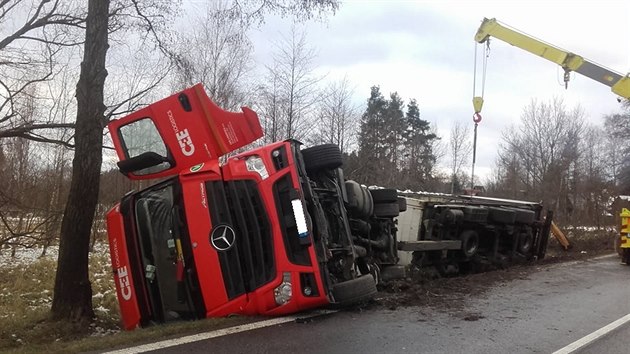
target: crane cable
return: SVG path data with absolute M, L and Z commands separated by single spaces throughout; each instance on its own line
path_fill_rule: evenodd
M 475 45 L 474 69 L 473 84 L 473 104 L 475 111 L 473 115 L 474 129 L 473 152 L 472 164 L 471 179 L 471 187 L 470 191 L 471 195 L 474 195 L 474 173 L 476 161 L 477 132 L 478 125 L 481 121 L 482 118 L 480 113 L 483 105 L 483 98 L 485 91 L 485 86 L 487 63 L 490 51 L 489 40 L 487 40 L 486 43 L 485 53 L 483 61 L 481 90 L 481 96 L 479 97 L 475 96 L 477 69 L 477 50 L 478 44 Z
M 474 62 L 473 85 L 473 104 L 475 113 L 473 116 L 473 120 L 477 123 L 481 122 L 481 117 L 480 113 L 483 105 L 483 99 L 485 91 L 485 87 L 487 67 L 488 58 L 490 53 L 490 39 L 485 41 L 485 51 L 483 61 L 482 73 L 481 88 L 481 96 L 476 96 L 477 80 L 477 76 L 478 48 L 479 44 L 477 42 L 475 46 Z

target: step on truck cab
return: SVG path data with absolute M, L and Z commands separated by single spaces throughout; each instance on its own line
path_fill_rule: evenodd
M 212 103 L 201 85 L 196 85 L 113 122 L 108 127 L 120 161 L 118 165 L 121 172 L 131 179 L 161 179 L 158 183 L 139 191 L 127 193 L 106 215 L 111 257 L 122 320 L 126 329 L 181 319 L 193 319 L 234 314 L 253 315 L 281 315 L 332 304 L 348 304 L 367 299 L 375 294 L 379 265 L 396 263 L 394 209 L 374 213 L 375 203 L 370 192 L 355 182 L 344 181 L 340 150 L 334 145 L 324 145 L 303 149 L 299 141 L 287 140 L 244 151 L 222 161 L 218 158 L 251 143 L 263 135 L 255 112 L 246 108 L 241 113 L 225 112 Z

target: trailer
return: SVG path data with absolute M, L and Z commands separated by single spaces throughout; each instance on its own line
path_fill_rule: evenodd
M 422 268 L 433 265 L 442 275 L 456 274 L 463 268 L 472 268 L 480 264 L 490 264 L 501 267 L 517 262 L 544 258 L 553 217 L 551 210 L 545 213 L 541 203 L 463 195 L 459 196 L 445 194 L 420 193 L 406 196 L 407 209 L 398 218 L 398 250 L 402 251 L 401 262 Z

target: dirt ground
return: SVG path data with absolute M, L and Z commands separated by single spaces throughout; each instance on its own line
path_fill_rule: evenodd
M 461 275 L 453 277 L 436 277 L 434 272 L 409 272 L 408 277 L 403 280 L 392 281 L 382 286 L 376 299 L 367 307 L 394 309 L 400 306 L 405 307 L 409 306 L 428 307 L 447 312 L 461 312 L 465 306 L 466 298 L 477 297 L 493 286 L 506 283 L 519 278 L 525 278 L 532 272 L 540 271 L 541 266 L 555 263 L 582 260 L 615 252 L 615 241 L 618 235 L 612 230 L 574 230 L 566 233 L 572 246 L 566 251 L 554 238 L 550 239 L 546 255 L 544 259 L 518 264 L 502 269 L 496 269 L 480 273 Z M 479 316 L 472 314 L 463 319 L 472 321 L 479 320 Z

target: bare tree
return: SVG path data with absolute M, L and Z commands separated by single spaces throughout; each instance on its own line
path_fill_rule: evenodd
M 264 87 L 262 98 L 267 99 L 261 103 L 262 106 L 272 108 L 262 110 L 280 114 L 272 117 L 273 121 L 272 125 L 278 133 L 278 139 L 290 138 L 302 139 L 314 130 L 314 115 L 319 96 L 317 85 L 322 79 L 313 75 L 313 61 L 315 57 L 315 51 L 307 45 L 305 32 L 299 32 L 294 26 L 289 36 L 284 36 L 275 46 L 275 52 L 273 56 L 273 65 L 267 67 L 267 83 Z
M 318 144 L 327 143 L 337 144 L 342 152 L 346 153 L 349 148 L 354 142 L 359 120 L 358 111 L 356 105 L 352 102 L 353 92 L 347 77 L 345 77 L 339 81 L 330 83 L 323 91 L 321 102 L 318 108 L 318 131 L 309 142 Z
M 470 130 L 468 126 L 459 121 L 455 121 L 450 130 L 449 147 L 451 178 L 451 184 L 450 193 L 455 194 L 455 186 L 463 167 L 468 161 L 470 155 L 469 154 L 472 150 L 470 136 Z
M 628 180 L 622 176 L 622 172 L 624 172 L 624 166 L 630 162 L 626 157 L 630 151 L 630 109 L 625 113 L 612 114 L 604 117 L 604 127 L 606 146 L 605 151 L 607 151 L 606 158 L 607 163 L 606 168 L 612 179 L 613 183 L 616 188 L 621 190 L 625 193 L 630 189 L 628 184 L 622 185 L 623 181 Z
M 0 71 L 4 72 L 0 80 L 0 137 L 22 137 L 37 141 L 67 142 L 56 140 L 36 132 L 44 130 L 49 132 L 51 128 L 72 128 L 73 124 L 53 121 L 49 115 L 35 115 L 28 118 L 20 115 L 16 105 L 20 98 L 31 94 L 33 99 L 39 100 L 51 97 L 44 95 L 33 95 L 29 88 L 53 79 L 58 71 L 58 58 L 63 49 L 80 43 L 78 36 L 85 23 L 85 16 L 79 2 L 73 2 L 57 0 L 5 0 L 0 3 Z
M 523 185 L 525 195 L 531 199 L 543 200 L 547 206 L 556 210 L 556 214 L 561 218 L 567 216 L 570 212 L 569 188 L 570 170 L 574 169 L 580 155 L 578 146 L 583 135 L 584 123 L 584 114 L 579 106 L 569 112 L 561 99 L 556 98 L 547 104 L 532 100 L 524 110 L 519 126 L 510 129 L 504 133 L 503 143 L 500 147 L 498 163 L 504 167 L 506 171 L 511 171 L 518 175 L 519 182 Z
M 575 170 L 573 173 L 574 177 L 572 181 L 575 185 L 573 189 L 574 193 L 573 197 L 574 215 L 574 219 L 579 220 L 590 225 L 602 225 L 602 217 L 605 206 L 611 196 L 613 184 L 606 174 L 608 162 L 606 158 L 609 154 L 606 148 L 606 142 L 604 130 L 600 127 L 594 126 L 587 126 L 584 131 L 584 136 L 580 147 L 581 155 Z
M 275 65 L 267 74 L 266 84 L 260 86 L 260 90 L 256 104 L 255 104 L 260 117 L 262 120 L 263 129 L 265 133 L 263 138 L 266 143 L 271 143 L 280 140 L 283 133 L 281 130 L 281 123 L 283 115 L 283 100 L 281 95 L 280 78 L 270 73 L 277 71 L 277 67 Z

